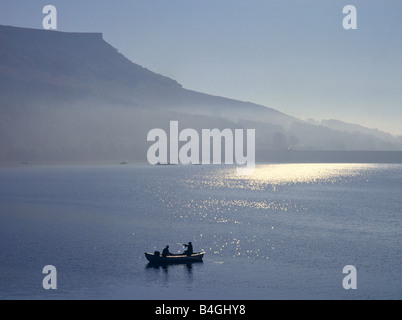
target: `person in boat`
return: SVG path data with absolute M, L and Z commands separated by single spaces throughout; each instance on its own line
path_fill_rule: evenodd
M 184 254 L 189 256 L 193 254 L 193 247 L 191 242 L 187 243 L 189 244 L 183 244 L 186 248 L 187 246 L 187 250 L 184 251 Z
M 169 255 L 173 255 L 169 252 L 169 247 L 168 245 L 163 249 L 162 253 L 162 257 L 165 257 Z

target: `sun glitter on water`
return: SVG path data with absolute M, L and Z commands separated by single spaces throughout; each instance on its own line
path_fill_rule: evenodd
M 352 177 L 359 175 L 363 171 L 371 168 L 373 166 L 369 164 L 270 164 L 268 165 L 258 165 L 249 175 L 238 175 L 235 173 L 230 174 L 226 178 L 238 180 L 245 180 L 256 185 L 265 184 L 279 185 L 301 183 L 312 183 L 324 181 L 335 181 L 339 178 Z

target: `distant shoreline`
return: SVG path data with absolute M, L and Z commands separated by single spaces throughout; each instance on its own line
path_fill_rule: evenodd
M 286 150 L 282 151 L 278 151 L 264 154 L 257 154 L 257 162 L 262 160 L 270 162 L 287 163 L 402 163 L 402 151 L 325 151 L 303 150 Z
M 302 150 L 281 150 L 277 151 L 267 152 L 257 154 L 256 164 L 277 163 L 361 163 L 402 164 L 402 151 L 324 151 Z M 125 160 L 128 164 L 122 164 L 122 160 L 97 160 L 36 160 L 32 161 L 24 160 L 0 160 L 0 167 L 15 167 L 46 166 L 50 165 L 59 166 L 87 166 L 118 165 L 123 167 L 126 165 L 139 165 L 152 166 L 145 161 Z

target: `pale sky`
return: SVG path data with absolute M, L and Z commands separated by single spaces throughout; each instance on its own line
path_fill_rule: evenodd
M 176 0 L 91 0 L 87 1 L 69 0 L 0 0 L 0 24 L 41 29 L 44 16 L 41 9 L 48 4 L 56 6 L 58 13 L 58 30 L 69 32 L 103 32 L 105 40 L 115 47 L 129 59 L 153 71 L 175 79 L 186 88 L 202 92 L 261 104 L 303 119 L 337 119 L 360 124 L 396 134 L 402 135 L 402 0 Z M 357 10 L 357 30 L 345 30 L 342 25 L 344 5 L 354 5 Z

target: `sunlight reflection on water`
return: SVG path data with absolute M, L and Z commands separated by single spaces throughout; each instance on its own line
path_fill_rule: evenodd
M 197 179 L 195 186 L 194 181 L 188 181 L 190 187 L 231 188 L 253 190 L 262 190 L 268 188 L 275 191 L 275 186 L 302 183 L 315 183 L 330 182 L 334 183 L 342 179 L 352 178 L 362 174 L 368 170 L 375 168 L 377 166 L 370 164 L 268 164 L 256 166 L 252 173 L 247 175 L 241 174 L 237 174 L 236 168 L 224 169 L 217 171 L 203 179 Z
M 184 220 L 190 220 L 196 223 L 206 223 L 230 225 L 245 228 L 262 228 L 263 232 L 256 237 L 237 237 L 230 231 L 226 239 L 214 239 L 206 250 L 218 256 L 224 251 L 230 249 L 234 258 L 241 255 L 249 257 L 268 259 L 268 253 L 255 248 L 255 241 L 264 242 L 263 247 L 274 251 L 280 244 L 272 242 L 271 234 L 275 233 L 274 226 L 283 214 L 287 214 L 289 222 L 295 224 L 299 219 L 301 214 L 305 215 L 309 212 L 309 208 L 304 201 L 297 201 L 288 195 L 287 186 L 301 185 L 342 184 L 357 178 L 365 179 L 367 172 L 375 169 L 377 165 L 365 164 L 268 164 L 257 166 L 251 175 L 238 175 L 235 167 L 222 167 L 211 170 L 201 171 L 199 175 L 192 175 L 190 179 L 182 179 L 186 191 L 192 194 L 191 198 L 183 197 L 177 192 L 170 195 L 167 205 L 168 209 L 176 213 L 175 217 Z
M 194 195 L 191 200 L 181 196 L 177 193 L 172 193 L 166 206 L 172 210 L 177 210 L 180 218 L 196 216 L 202 220 L 208 220 L 219 223 L 233 222 L 238 224 L 243 222 L 242 216 L 234 214 L 240 210 L 243 214 L 245 208 L 252 210 L 261 210 L 265 212 L 301 212 L 307 210 L 303 205 L 293 203 L 290 199 L 274 196 L 280 186 L 300 184 L 342 183 L 351 179 L 355 179 L 359 176 L 364 177 L 368 170 L 372 170 L 377 166 L 369 164 L 269 164 L 257 166 L 251 175 L 238 175 L 235 167 L 226 168 L 222 167 L 215 170 L 209 170 L 191 178 L 182 180 L 187 192 L 193 188 Z M 207 198 L 197 198 L 201 191 L 203 193 L 209 190 L 213 193 Z M 229 197 L 224 197 L 229 190 L 237 190 L 235 196 L 231 192 Z M 265 192 L 262 197 L 253 191 Z M 220 196 L 213 191 L 218 189 Z
M 224 227 L 228 229 L 225 236 L 214 234 L 213 239 L 209 239 L 208 244 L 204 249 L 208 252 L 211 258 L 220 262 L 224 255 L 230 252 L 232 258 L 248 258 L 254 260 L 269 259 L 276 253 L 281 254 L 287 240 L 281 238 L 284 225 L 293 226 L 294 233 L 290 237 L 300 237 L 295 226 L 314 223 L 316 209 L 310 207 L 313 202 L 309 201 L 317 197 L 316 190 L 324 190 L 328 186 L 350 185 L 351 181 L 360 180 L 365 183 L 369 172 L 375 171 L 378 166 L 373 164 L 265 164 L 256 166 L 252 174 L 247 175 L 239 174 L 235 167 L 204 167 L 196 174 L 180 179 L 187 196 L 182 196 L 181 192 L 176 192 L 167 191 L 170 195 L 166 204 L 169 211 L 175 213 L 175 217 L 183 221 L 190 221 L 195 224 L 206 223 L 211 226 L 219 225 L 221 234 Z M 294 196 L 296 189 L 304 195 L 300 199 Z M 203 243 L 203 238 L 201 234 L 199 239 L 195 239 L 199 243 Z M 311 244 L 305 243 L 306 249 Z
M 242 179 L 254 181 L 258 183 L 267 183 L 279 185 L 286 184 L 305 183 L 309 183 L 321 181 L 334 181 L 338 178 L 347 176 L 350 177 L 359 175 L 361 171 L 372 167 L 375 165 L 365 164 L 277 164 L 275 165 L 263 165 L 256 167 L 254 171 L 251 175 L 231 177 L 233 179 Z
M 161 201 L 174 220 L 193 225 L 206 224 L 210 227 L 208 245 L 203 248 L 211 258 L 220 261 L 227 252 L 231 253 L 231 258 L 268 259 L 276 252 L 282 253 L 285 241 L 280 235 L 284 233 L 283 226 L 290 226 L 295 233 L 290 237 L 300 237 L 296 230 L 301 226 L 317 223 L 317 210 L 320 211 L 321 200 L 319 195 L 325 190 L 338 190 L 358 182 L 365 184 L 371 174 L 380 168 L 375 164 L 259 164 L 249 175 L 239 174 L 235 166 L 203 166 L 194 168 L 186 168 L 189 172 L 175 179 L 181 188 L 168 188 L 163 184 L 158 192 L 162 197 Z M 198 243 L 204 243 L 203 235 L 193 239 Z M 222 230 L 226 230 L 225 236 L 222 236 Z M 174 186 L 174 182 L 168 184 Z M 307 247 L 311 244 L 306 242 Z

